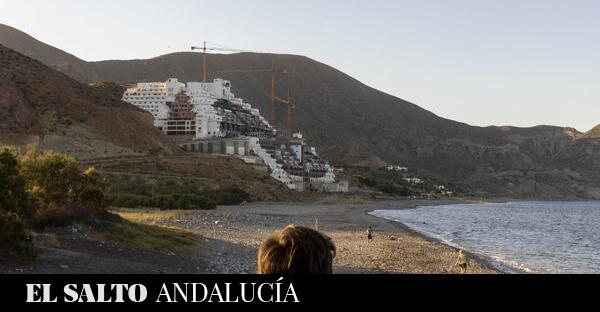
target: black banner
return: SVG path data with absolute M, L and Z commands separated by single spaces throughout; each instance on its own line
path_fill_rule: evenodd
M 354 307 L 358 304 L 371 303 L 392 305 L 417 304 L 424 307 L 436 305 L 451 305 L 483 300 L 497 304 L 516 301 L 547 305 L 563 302 L 581 303 L 593 300 L 598 296 L 600 278 L 596 275 L 334 275 L 300 276 L 232 275 L 2 275 L 1 297 L 2 303 L 30 306 L 42 305 L 80 308 L 86 305 L 146 306 L 151 305 L 175 305 L 183 307 L 234 306 L 252 305 L 267 309 L 322 307 L 323 302 L 341 307 Z

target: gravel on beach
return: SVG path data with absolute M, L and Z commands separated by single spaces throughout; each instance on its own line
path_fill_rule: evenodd
M 86 227 L 73 226 L 36 234 L 36 250 L 38 254 L 34 262 L 14 263 L 0 263 L 0 273 L 72 273 L 87 274 L 128 273 L 132 274 L 149 273 L 207 274 L 230 273 L 256 273 L 257 252 L 261 242 L 274 232 L 292 224 L 315 228 L 332 238 L 337 248 L 333 273 L 461 273 L 455 264 L 458 254 L 456 249 L 414 233 L 401 224 L 372 216 L 367 213 L 377 209 L 405 209 L 423 205 L 437 205 L 453 203 L 449 201 L 407 200 L 362 202 L 346 202 L 337 198 L 327 198 L 315 203 L 255 203 L 236 206 L 221 206 L 214 210 L 188 211 L 164 211 L 149 209 L 120 209 L 112 211 L 132 221 L 185 229 L 198 235 L 198 242 L 184 250 L 166 251 L 151 250 L 115 242 L 98 240 L 85 231 Z M 469 267 L 467 273 L 499 273 L 485 262 L 469 254 Z M 373 225 L 374 237 L 370 243 L 366 237 L 366 227 Z
M 457 257 L 457 250 L 451 247 L 416 234 L 399 223 L 377 218 L 367 214 L 372 210 L 375 203 L 354 205 L 331 202 L 323 202 L 311 204 L 268 204 L 264 203 L 222 207 L 212 211 L 201 211 L 183 212 L 159 222 L 164 225 L 175 226 L 191 230 L 207 238 L 208 242 L 205 246 L 206 263 L 210 263 L 207 273 L 254 273 L 256 269 L 257 250 L 262 240 L 274 232 L 290 224 L 315 227 L 332 238 L 337 248 L 337 252 L 334 264 L 334 273 L 459 273 L 460 271 L 454 264 Z M 377 209 L 405 209 L 420 205 L 439 204 L 434 201 L 396 201 L 388 203 L 377 203 Z M 470 257 L 468 273 L 487 274 L 499 272 L 483 261 Z M 370 242 L 366 239 L 365 230 L 370 224 L 374 227 L 374 239 Z

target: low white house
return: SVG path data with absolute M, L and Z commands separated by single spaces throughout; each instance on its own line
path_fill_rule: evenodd
M 408 178 L 403 178 L 403 180 L 410 184 L 415 185 L 424 183 L 424 182 L 421 178 L 415 177 L 410 177 Z
M 399 166 L 390 165 L 385 168 L 389 171 L 405 172 L 408 172 L 408 167 L 405 167 Z

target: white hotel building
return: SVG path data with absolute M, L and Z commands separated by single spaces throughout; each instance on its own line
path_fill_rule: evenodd
M 164 82 L 155 82 L 139 83 L 134 87 L 127 89 L 123 96 L 123 100 L 151 113 L 154 117 L 154 125 L 168 135 L 182 135 L 187 142 L 181 145 L 185 150 L 214 153 L 225 145 L 224 153 L 230 155 L 242 155 L 250 151 L 262 160 L 272 176 L 292 189 L 304 190 L 307 178 L 314 184 L 330 191 L 347 191 L 349 185 L 335 182 L 335 176 L 330 165 L 316 154 L 315 148 L 305 143 L 301 134 L 295 134 L 290 147 L 291 157 L 285 156 L 287 141 L 284 135 L 274 130 L 265 118 L 261 116 L 259 110 L 235 96 L 231 91 L 231 82 L 221 79 L 216 79 L 210 83 L 191 82 L 184 84 L 173 77 Z M 239 144 L 240 138 L 247 143 Z
M 127 89 L 123 96 L 123 100 L 151 113 L 154 118 L 154 125 L 160 129 L 166 134 L 193 134 L 197 139 L 226 136 L 226 131 L 221 128 L 223 117 L 213 105 L 220 100 L 225 100 L 235 105 L 239 105 L 260 121 L 266 127 L 270 127 L 268 123 L 260 114 L 258 109 L 252 108 L 250 104 L 244 103 L 242 99 L 236 98 L 230 90 L 231 86 L 230 82 L 222 79 L 216 79 L 210 83 L 190 82 L 186 84 L 180 82 L 175 78 L 170 78 L 165 83 L 159 82 L 138 83 L 135 87 Z M 192 118 L 181 118 L 177 113 L 177 107 L 190 103 L 192 107 L 186 107 L 194 113 Z M 178 101 L 178 96 L 186 96 L 185 101 Z

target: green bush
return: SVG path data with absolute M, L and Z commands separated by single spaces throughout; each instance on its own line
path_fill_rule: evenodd
M 28 257 L 33 256 L 33 246 L 31 233 L 22 219 L 29 216 L 31 212 L 31 205 L 30 198 L 26 190 L 26 182 L 23 176 L 19 173 L 17 154 L 15 149 L 7 148 L 3 148 L 0 152 L 0 256 L 10 256 L 14 255 Z
M 378 184 L 376 180 L 372 178 L 367 176 L 358 175 L 354 177 L 358 183 L 359 182 L 361 185 L 365 185 L 369 187 L 376 187 Z
M 31 215 L 31 204 L 29 195 L 26 188 L 26 181 L 19 171 L 17 152 L 13 149 L 4 146 L 0 152 L 0 213 L 14 213 L 20 217 L 25 217 Z
M 4 257 L 9 256 L 18 256 L 28 258 L 34 257 L 32 234 L 26 225 L 16 213 L 10 213 L 0 212 L 0 256 Z
M 172 194 L 164 195 L 164 194 L 152 196 L 126 193 L 113 193 L 109 195 L 108 202 L 111 206 L 123 208 L 158 208 L 162 210 L 194 210 L 201 209 L 205 210 L 210 209 L 215 209 L 216 205 L 214 201 L 204 196 L 193 194 Z
M 245 191 L 241 189 L 237 188 L 229 188 L 223 189 L 209 191 L 205 191 L 204 194 L 211 199 L 218 205 L 238 205 L 242 203 L 250 200 L 251 196 Z
M 159 208 L 165 210 L 173 210 L 214 209 L 218 205 L 236 205 L 251 200 L 251 195 L 239 188 L 230 188 L 214 190 L 207 190 L 198 192 L 184 188 L 174 188 L 172 193 L 166 193 L 166 189 L 159 193 L 152 196 L 146 192 L 114 192 L 109 195 L 108 204 L 115 207 L 128 208 Z
M 82 206 L 87 207 L 92 210 L 93 213 L 101 213 L 104 209 L 105 202 L 109 187 L 105 178 L 94 168 L 91 167 L 86 169 L 83 173 L 82 179 L 79 188 L 78 200 Z
M 74 158 L 68 155 L 52 151 L 38 152 L 36 148 L 31 148 L 19 159 L 20 171 L 25 179 L 27 188 L 32 198 L 36 208 L 34 218 L 37 225 L 68 223 L 76 219 L 85 219 L 103 212 L 105 198 L 108 191 L 108 182 L 93 168 L 89 168 L 84 171 L 79 166 Z
M 43 209 L 47 206 L 55 206 L 65 208 L 77 198 L 77 190 L 81 177 L 81 171 L 74 158 L 67 155 L 51 151 L 40 153 L 35 149 L 30 149 L 21 159 L 20 163 L 21 167 L 21 171 L 27 180 L 28 188 L 34 197 L 39 209 Z
M 388 183 L 386 183 L 386 184 L 378 186 L 378 190 L 385 193 L 390 194 L 402 196 L 408 196 L 412 194 L 406 186 L 399 186 L 394 184 Z

